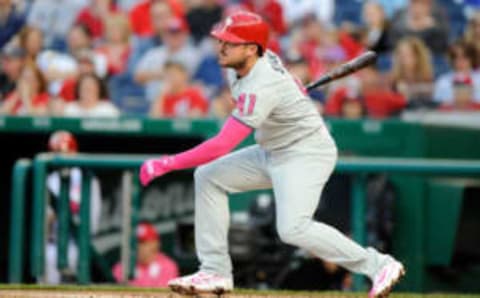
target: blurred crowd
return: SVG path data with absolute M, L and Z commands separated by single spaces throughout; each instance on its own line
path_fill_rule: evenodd
M 226 117 L 233 107 L 232 99 L 215 56 L 216 42 L 209 37 L 210 29 L 225 16 L 238 9 L 253 11 L 263 16 L 271 26 L 269 49 L 280 55 L 289 69 L 304 85 L 322 74 L 369 49 L 376 51 L 380 55 L 375 65 L 310 93 L 320 113 L 327 116 L 355 119 L 365 117 L 378 118 L 395 117 L 406 111 L 436 111 L 443 113 L 480 110 L 480 1 L 472 0 L 164 0 L 0 0 L 0 115 L 34 115 L 68 117 L 117 117 L 123 115 L 158 117 Z

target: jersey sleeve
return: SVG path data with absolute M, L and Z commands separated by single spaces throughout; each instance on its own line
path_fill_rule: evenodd
M 253 128 L 257 128 L 260 127 L 264 120 L 267 118 L 278 102 L 278 97 L 274 96 L 273 92 L 265 88 L 255 92 L 250 93 L 246 92 L 240 94 L 236 100 L 236 106 L 232 113 L 232 116 L 247 125 Z

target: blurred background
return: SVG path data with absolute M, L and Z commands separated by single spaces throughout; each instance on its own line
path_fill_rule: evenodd
M 309 94 L 337 142 L 341 158 L 413 158 L 411 172 L 402 174 L 385 171 L 336 172 L 328 183 L 315 216 L 317 220 L 325 221 L 364 244 L 395 255 L 407 265 L 407 276 L 398 288 L 405 291 L 426 292 L 437 291 L 480 292 L 480 115 L 480 1 L 474 0 L 38 0 L 0 0 L 0 142 L 5 148 L 0 169 L 2 205 L 0 215 L 0 283 L 83 284 L 129 284 L 133 286 L 164 287 L 169 278 L 195 271 L 197 264 L 193 239 L 193 171 L 173 172 L 141 190 L 135 175 L 142 159 L 149 154 L 175 153 L 189 148 L 214 135 L 234 106 L 224 75 L 215 58 L 215 41 L 208 36 L 212 27 L 224 17 L 239 9 L 260 13 L 271 25 L 269 49 L 281 56 L 289 70 L 305 84 L 369 49 L 379 54 L 376 64 Z M 230 249 L 235 266 L 235 285 L 245 288 L 272 289 L 337 290 L 348 291 L 366 289 L 368 283 L 333 264 L 324 262 L 301 250 L 280 243 L 275 230 L 274 198 L 271 190 L 231 195 Z M 461 160 L 476 168 L 469 174 L 457 169 L 445 174 L 445 169 Z M 417 173 L 421 161 L 434 161 L 427 175 Z M 240 146 L 253 143 L 251 138 Z

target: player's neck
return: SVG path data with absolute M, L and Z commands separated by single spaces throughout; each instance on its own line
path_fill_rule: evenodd
M 251 58 L 247 59 L 246 63 L 242 66 L 244 67 L 238 68 L 236 70 L 237 78 L 242 78 L 246 76 L 250 71 L 253 67 L 259 58 L 258 56 L 252 56 Z

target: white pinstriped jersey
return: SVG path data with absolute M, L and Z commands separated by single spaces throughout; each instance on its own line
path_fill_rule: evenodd
M 257 143 L 267 150 L 275 150 L 284 148 L 321 129 L 324 123 L 311 99 L 305 93 L 303 89 L 286 69 L 277 55 L 267 50 L 263 56 L 259 58 L 247 75 L 241 78 L 237 78 L 234 69 L 228 69 L 227 75 L 233 97 L 236 103 L 236 107 L 231 115 L 247 125 L 255 129 L 255 138 Z

